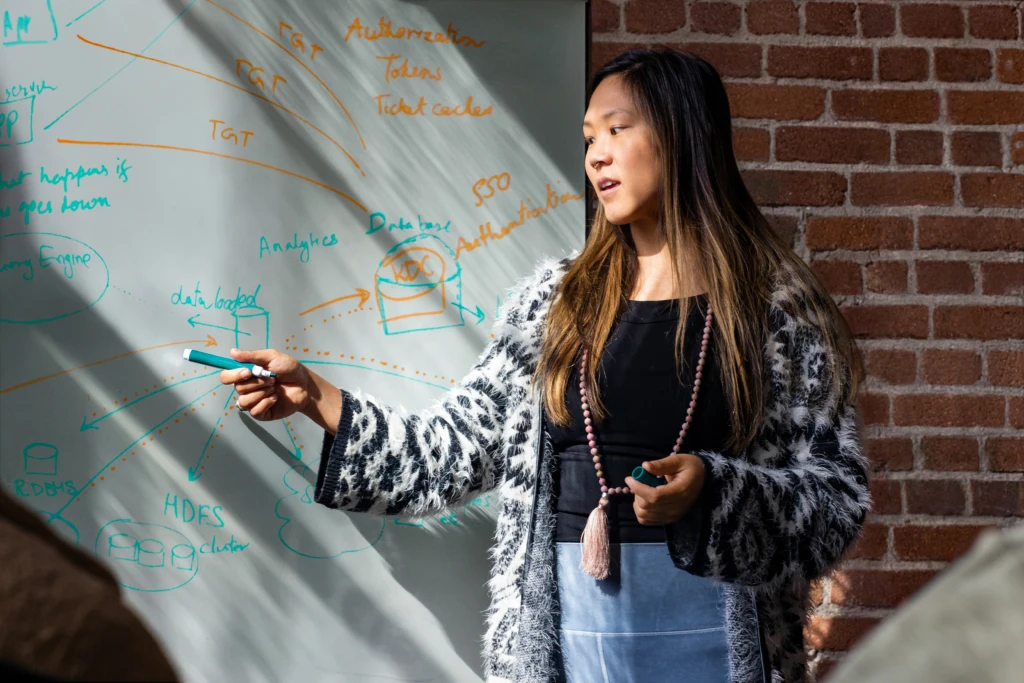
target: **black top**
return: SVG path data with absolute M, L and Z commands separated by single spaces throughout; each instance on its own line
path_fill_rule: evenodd
M 593 424 L 608 486 L 625 486 L 624 480 L 641 462 L 668 457 L 677 438 L 690 400 L 707 307 L 705 293 L 687 299 L 688 313 L 681 384 L 675 369 L 674 343 L 679 311 L 679 300 L 628 301 L 603 351 L 598 372 L 604 404 L 609 414 L 605 422 Z M 545 421 L 559 463 L 556 491 L 558 496 L 557 541 L 579 542 L 588 517 L 600 498 L 600 488 L 586 440 L 579 391 L 579 365 L 574 364 L 565 399 L 571 422 L 568 428 Z M 696 410 L 680 451 L 688 454 L 702 449 L 723 452 L 730 428 L 728 408 L 719 373 L 713 324 Z M 616 495 L 607 506 L 610 543 L 665 542 L 664 526 L 640 526 L 633 509 L 633 495 Z

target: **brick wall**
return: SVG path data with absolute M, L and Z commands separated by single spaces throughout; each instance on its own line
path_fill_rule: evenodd
M 592 68 L 632 45 L 666 44 L 695 52 L 714 64 L 727 83 L 734 120 L 734 147 L 748 186 L 763 210 L 834 294 L 859 340 L 870 373 L 860 399 L 864 441 L 873 469 L 874 508 L 862 538 L 839 570 L 816 591 L 818 607 L 806 633 L 819 681 L 858 638 L 969 547 L 980 531 L 1024 518 L 1024 207 L 1024 2 L 1007 0 L 829 2 L 777 0 L 592 0 Z

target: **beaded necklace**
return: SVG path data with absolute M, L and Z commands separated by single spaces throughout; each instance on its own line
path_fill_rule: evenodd
M 587 398 L 585 381 L 588 353 L 584 348 L 580 365 L 580 379 L 579 386 L 586 434 L 601 492 L 599 503 L 590 514 L 581 539 L 583 548 L 580 566 L 583 572 L 597 579 L 605 579 L 609 575 L 610 559 L 606 507 L 612 495 L 633 495 L 628 486 L 610 487 L 604 473 L 593 427 Z M 691 397 L 684 420 L 670 455 L 679 453 L 695 411 L 709 342 L 712 319 L 712 311 L 709 305 L 705 319 L 705 323 Z

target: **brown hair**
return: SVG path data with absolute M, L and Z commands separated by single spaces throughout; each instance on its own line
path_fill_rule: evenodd
M 591 79 L 587 101 L 604 78 L 619 76 L 651 131 L 662 170 L 660 220 L 677 279 L 685 268 L 695 268 L 708 288 L 707 299 L 714 312 L 712 338 L 716 345 L 733 427 L 727 448 L 738 453 L 752 441 L 762 424 L 766 395 L 763 359 L 769 300 L 778 282 L 786 282 L 806 304 L 807 316 L 793 303 L 789 311 L 820 327 L 834 381 L 828 389 L 837 404 L 853 400 L 864 369 L 850 330 L 835 303 L 801 258 L 777 236 L 748 193 L 733 156 L 730 108 L 722 81 L 712 66 L 695 55 L 666 48 L 628 50 L 605 65 Z M 585 347 L 591 359 L 586 370 L 591 415 L 599 422 L 607 414 L 598 389 L 598 361 L 638 276 L 638 258 L 629 227 L 611 224 L 599 206 L 585 245 L 560 282 L 548 313 L 541 355 L 533 380 L 543 382 L 547 418 L 563 426 L 570 421 L 564 398 L 572 367 Z M 687 315 L 680 315 L 675 338 L 676 367 L 681 377 L 683 345 Z M 684 313 L 689 299 L 682 299 Z

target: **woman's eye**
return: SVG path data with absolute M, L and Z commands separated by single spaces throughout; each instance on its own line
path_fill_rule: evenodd
M 610 129 L 611 130 L 613 135 L 614 135 L 616 131 L 621 130 L 625 127 L 622 126 L 615 126 Z

